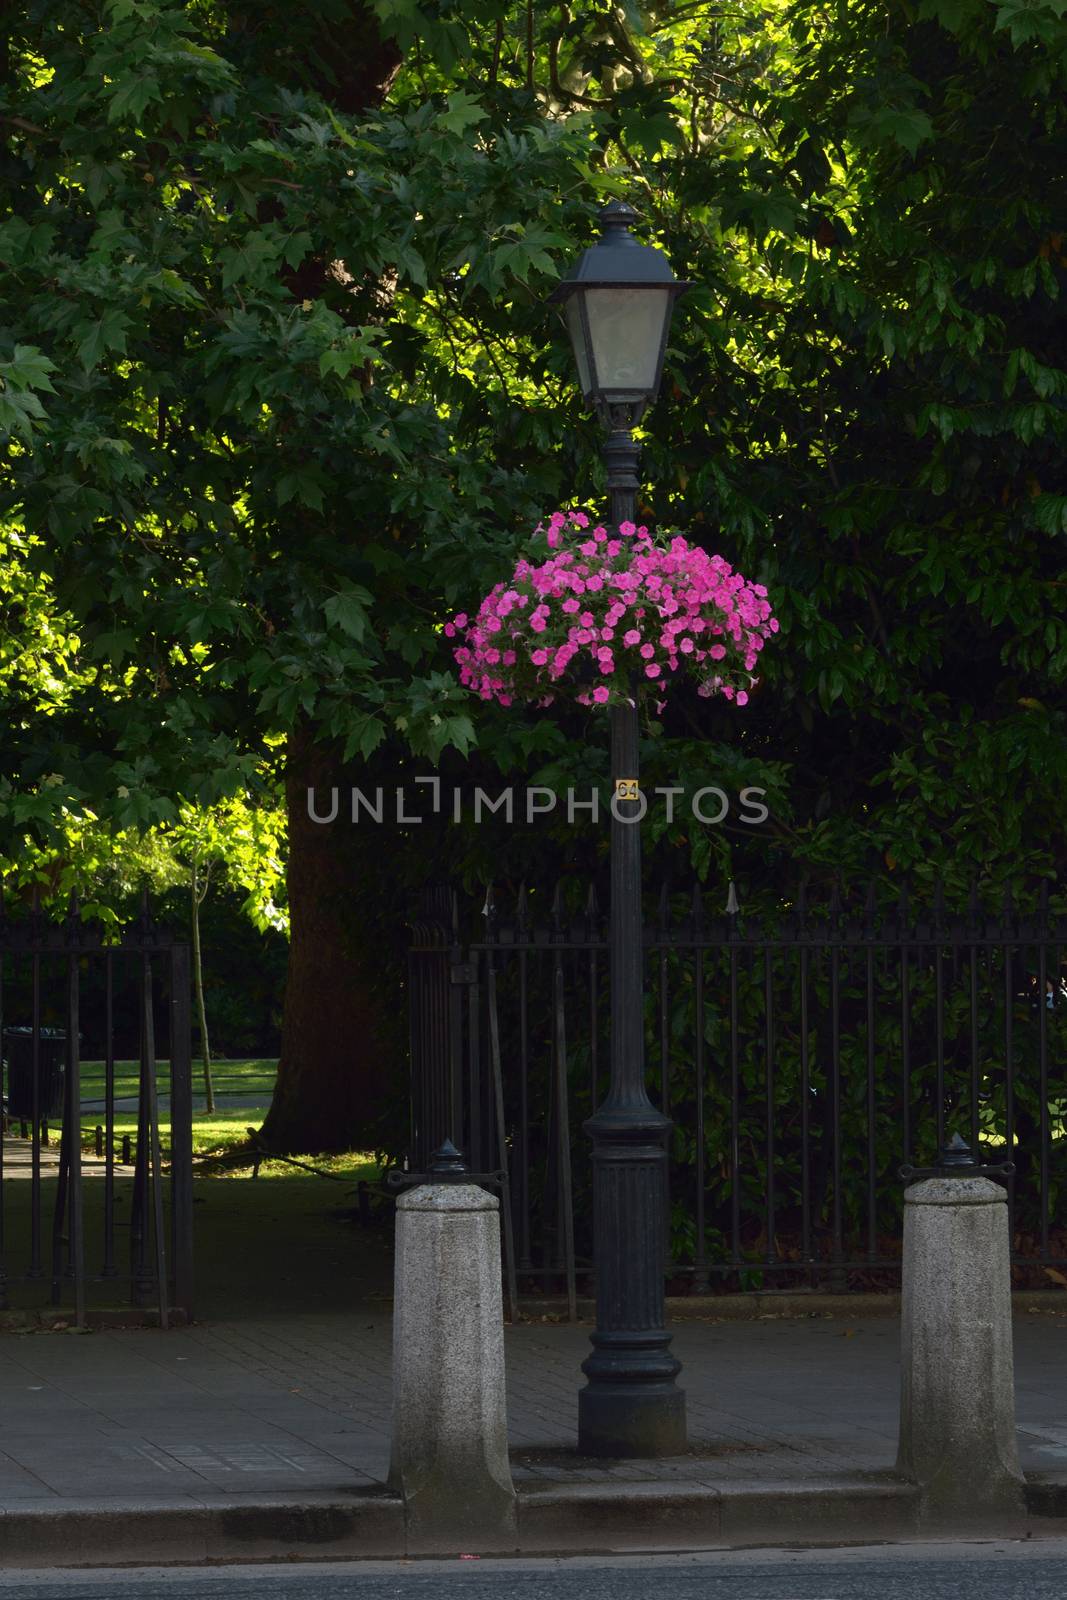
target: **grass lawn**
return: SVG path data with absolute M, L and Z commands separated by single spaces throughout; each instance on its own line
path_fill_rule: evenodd
M 194 1157 L 228 1154 L 247 1142 L 247 1127 L 259 1128 L 269 1106 L 278 1064 L 270 1059 L 220 1060 L 212 1066 L 216 1108 L 211 1114 L 201 1108 L 204 1102 L 203 1076 L 194 1063 L 192 1132 Z M 104 1122 L 105 1067 L 103 1061 L 88 1061 L 81 1064 L 81 1101 L 101 1100 L 100 1108 L 82 1112 L 83 1143 L 88 1150 L 93 1147 L 95 1128 Z M 139 1086 L 139 1063 L 126 1060 L 115 1062 L 115 1100 L 136 1100 Z M 161 1137 L 164 1148 L 170 1147 L 169 1089 L 169 1061 L 162 1060 L 157 1063 Z M 126 1133 L 136 1138 L 137 1124 L 136 1106 L 116 1107 L 114 1123 L 117 1146 Z M 229 1103 L 239 1098 L 238 1106 Z
M 269 1107 L 277 1070 L 277 1059 L 218 1060 L 213 1066 L 216 1111 L 193 1110 L 192 1133 L 194 1160 L 217 1159 L 204 1168 L 219 1177 L 247 1175 L 253 1165 L 252 1155 L 240 1160 L 248 1143 L 248 1127 L 259 1129 Z M 100 1099 L 100 1109 L 82 1112 L 83 1147 L 90 1152 L 94 1147 L 95 1128 L 103 1125 L 104 1062 L 88 1060 L 81 1065 L 82 1101 Z M 306 1158 L 316 1169 L 356 1181 L 362 1177 L 374 1182 L 379 1172 L 371 1156 L 361 1153 Z M 127 1060 L 115 1062 L 115 1100 L 135 1100 L 139 1091 L 139 1063 Z M 165 1152 L 170 1144 L 169 1087 L 169 1061 L 158 1061 L 161 1141 Z M 137 1117 L 136 1106 L 116 1110 L 114 1120 L 116 1153 L 125 1133 L 136 1139 Z M 260 1167 L 260 1177 L 292 1176 L 302 1170 L 282 1160 L 266 1160 Z M 194 1107 L 204 1105 L 202 1070 L 193 1062 Z M 239 1105 L 227 1104 L 237 1098 Z

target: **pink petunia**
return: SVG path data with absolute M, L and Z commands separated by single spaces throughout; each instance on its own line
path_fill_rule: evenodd
M 598 685 L 593 691 L 593 701 L 598 704 L 604 704 L 610 699 L 610 691 L 605 685 Z

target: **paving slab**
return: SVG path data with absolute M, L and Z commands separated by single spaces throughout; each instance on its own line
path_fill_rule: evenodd
M 245 1319 L 179 1329 L 0 1335 L 0 1563 L 32 1548 L 27 1519 L 47 1513 L 54 1533 L 64 1507 L 72 1519 L 60 1553 L 114 1559 L 120 1509 L 128 1517 L 130 1551 L 196 1549 L 229 1559 L 251 1550 L 303 1552 L 311 1534 L 335 1554 L 401 1551 L 404 1531 L 386 1492 L 390 1436 L 391 1318 L 378 1311 Z M 639 1531 L 659 1548 L 678 1538 L 759 1542 L 761 1527 L 800 1537 L 817 1525 L 829 1537 L 860 1517 L 875 1536 L 900 1536 L 915 1526 L 915 1495 L 891 1475 L 896 1447 L 899 1344 L 897 1319 L 813 1316 L 740 1322 L 686 1320 L 672 1329 L 688 1400 L 689 1447 L 683 1455 L 659 1461 L 595 1462 L 576 1455 L 577 1397 L 590 1326 L 531 1321 L 507 1330 L 510 1445 L 525 1549 L 602 1539 L 613 1549 Z M 1016 1317 L 1017 1413 L 1023 1468 L 1039 1481 L 1047 1515 L 1067 1515 L 1067 1316 L 1039 1313 Z M 265 1508 L 287 1507 L 284 1539 Z M 168 1532 L 168 1507 L 183 1510 Z M 90 1527 L 93 1505 L 104 1520 Z

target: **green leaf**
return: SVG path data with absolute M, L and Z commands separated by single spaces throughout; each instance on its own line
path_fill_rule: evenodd
M 324 605 L 324 611 L 328 620 L 358 642 L 362 642 L 365 635 L 367 620 L 366 609 L 373 599 L 366 590 L 352 586 L 330 597 Z
M 462 138 L 467 129 L 487 120 L 489 113 L 472 95 L 461 89 L 449 95 L 447 101 L 447 109 L 439 113 L 436 119 L 437 125 Z
M 79 359 L 86 372 L 91 371 L 107 351 L 113 350 L 124 354 L 126 347 L 126 332 L 130 325 L 130 317 L 121 310 L 114 308 L 105 312 L 94 322 L 78 324 L 74 331 Z
M 1031 509 L 1037 527 L 1047 534 L 1054 535 L 1067 532 L 1067 495 L 1042 494 L 1037 496 L 1033 502 Z
M 148 105 L 163 100 L 163 94 L 157 78 L 150 72 L 139 72 L 129 78 L 110 94 L 107 113 L 107 123 L 114 123 L 127 118 L 134 121 L 141 116 Z

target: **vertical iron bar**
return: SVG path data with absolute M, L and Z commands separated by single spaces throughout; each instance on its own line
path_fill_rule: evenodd
M 910 1107 L 911 1085 L 910 1050 L 910 966 L 907 945 L 902 945 L 900 954 L 901 992 L 901 1040 L 902 1102 L 901 1123 L 903 1162 L 907 1165 L 911 1160 L 911 1126 Z
M 113 1029 L 113 955 L 109 949 L 105 955 L 105 1125 L 103 1229 L 103 1259 L 102 1276 L 108 1279 L 117 1275 L 115 1256 L 115 1177 L 114 1144 L 115 1122 L 115 1063 Z
M 810 951 L 805 945 L 800 951 L 800 976 L 801 998 L 800 1016 L 801 1120 L 801 1140 L 802 1148 L 801 1171 L 802 1197 L 802 1257 L 805 1262 L 812 1262 L 811 1223 L 810 1125 L 809 989 Z M 808 1283 L 814 1283 L 814 1275 L 808 1273 Z
M 1038 958 L 1039 1050 L 1040 1136 L 1041 1257 L 1047 1260 L 1049 1255 L 1049 1204 L 1050 1126 L 1048 1096 L 1048 986 L 1046 930 L 1043 926 L 1039 931 Z
M 77 951 L 68 955 L 68 983 L 67 1026 L 68 1042 L 67 1061 L 69 1134 L 67 1139 L 70 1183 L 69 1246 L 74 1275 L 75 1323 L 78 1328 L 86 1327 L 86 1294 L 81 1134 L 81 1083 L 79 1029 L 80 1019 L 80 969 Z
M 511 1186 L 500 1048 L 495 957 L 492 951 L 485 951 L 490 1061 L 495 1112 L 496 1136 L 501 1184 L 500 1202 L 509 1313 L 512 1324 L 518 1322 L 518 1294 L 514 1245 Z
M 867 1069 L 866 1097 L 867 1103 L 867 1149 L 866 1153 L 868 1230 L 867 1250 L 868 1260 L 874 1262 L 877 1258 L 877 1170 L 875 1070 L 876 1051 L 875 1046 L 875 972 L 873 943 L 868 943 L 866 951 L 866 1001 Z
M 731 944 L 729 952 L 730 968 L 730 1100 L 731 1108 L 730 1131 L 731 1199 L 731 1243 L 732 1263 L 739 1264 L 741 1260 L 740 1222 L 741 1210 L 740 1094 L 739 1051 L 738 952 L 736 945 Z
M 448 1057 L 450 1122 L 453 1131 L 450 1136 L 458 1147 L 473 1150 L 467 1141 L 467 1132 L 465 1124 L 464 1095 L 467 1076 L 464 1048 L 464 1011 L 462 985 L 449 980 L 448 991 L 449 1045 Z
M 131 1301 L 137 1307 L 145 1306 L 152 1287 L 147 1271 L 147 1257 L 149 1226 L 149 1171 L 150 1155 L 148 1129 L 149 1121 L 147 1070 L 148 1025 L 144 1003 L 143 962 L 147 958 L 141 943 L 141 963 L 135 975 L 139 1023 L 138 1113 L 133 1183 L 131 1196 L 130 1243 Z
M 160 1326 L 163 1331 L 169 1329 L 169 1293 L 164 1226 L 156 1052 L 155 1047 L 153 992 L 151 956 L 146 953 L 143 959 L 142 973 L 145 1026 L 145 1053 L 147 1072 L 148 1126 L 150 1149 L 155 1259 Z
M 599 1101 L 598 1020 L 598 954 L 595 948 L 589 950 L 589 1018 L 590 1060 L 590 1110 L 595 1109 Z
M 1005 945 L 1003 953 L 1004 959 L 1005 1056 L 1005 1160 L 1011 1163 L 1015 1162 L 1014 1137 L 1015 1108 L 1014 1103 L 1014 951 L 1012 946 Z M 1008 1180 L 1009 1237 L 1014 1247 L 1015 1227 L 1015 1178 L 1013 1173 Z
M 9 1305 L 8 1296 L 8 1277 L 6 1266 L 5 1191 L 4 1184 L 4 1141 L 7 1131 L 7 1117 L 4 1111 L 5 1101 L 5 1063 L 3 1042 L 4 1032 L 4 953 L 0 946 L 0 1311 L 6 1311 Z M 0 884 L 0 936 L 3 932 L 4 916 L 3 891 Z
M 945 1070 L 943 949 L 940 943 L 936 946 L 935 961 L 935 1019 L 936 1051 L 936 1096 L 937 1102 L 936 1150 L 940 1151 L 945 1146 Z
M 979 1115 L 979 1093 L 980 1071 L 978 982 L 978 945 L 973 941 L 970 948 L 970 1006 L 971 1054 L 970 1077 L 970 1142 L 972 1151 L 978 1152 L 980 1136 Z
M 28 1278 L 35 1279 L 42 1278 L 41 1168 L 40 1041 L 40 953 L 35 947 L 32 957 L 32 1007 L 31 1090 L 32 1132 L 31 1157 L 31 1258 Z
M 695 1083 L 696 1101 L 695 1124 L 696 1148 L 696 1236 L 694 1270 L 694 1293 L 707 1293 L 710 1287 L 706 1242 L 706 1164 L 704 1010 L 704 949 L 702 945 L 695 950 L 694 991 L 695 1025 Z
M 171 1192 L 173 1287 L 174 1305 L 189 1323 L 193 1318 L 194 1290 L 194 1255 L 193 1251 L 194 1209 L 192 1164 L 192 1091 L 190 965 L 188 945 L 173 945 L 171 952 L 170 997 Z
M 833 1151 L 832 1256 L 834 1263 L 843 1261 L 843 1208 L 842 1185 L 840 1039 L 840 953 L 836 927 L 832 934 L 833 941 L 830 954 L 831 978 L 831 1116 Z
M 519 1141 L 520 1169 L 519 1174 L 520 1270 L 531 1271 L 533 1267 L 531 1248 L 530 1191 L 529 1068 L 528 1033 L 528 953 L 522 948 L 519 952 L 519 1000 L 520 1136 Z M 525 938 L 525 930 L 520 928 L 520 937 Z
M 768 1265 L 773 1265 L 777 1259 L 775 1235 L 775 1182 L 774 1178 L 775 1146 L 774 1117 L 775 1113 L 774 1056 L 775 1045 L 774 1024 L 773 945 L 768 941 L 764 948 L 765 1060 L 765 1151 L 766 1179 L 765 1184 L 766 1226 L 767 1232 L 765 1258 Z
M 68 1247 L 68 1263 L 70 1238 L 69 1233 L 64 1231 L 68 1220 L 69 1178 L 70 1158 L 69 1144 L 71 1123 L 69 1100 L 69 1075 L 65 1074 L 63 1087 L 64 1105 L 61 1126 L 59 1159 L 52 1219 L 51 1246 L 51 1303 L 58 1308 L 62 1302 L 63 1280 L 65 1271 L 64 1246 Z
M 554 965 L 554 1031 L 556 1082 L 559 1180 L 560 1184 L 560 1207 L 568 1304 L 568 1317 L 571 1322 L 577 1321 L 576 1270 L 574 1239 L 573 1193 L 564 1002 L 565 992 L 562 956 L 557 949 Z
M 483 1091 L 480 1048 L 480 989 L 476 959 L 473 965 L 473 980 L 468 987 L 468 1044 L 470 1075 L 469 1113 L 470 1117 L 469 1134 L 472 1166 L 477 1170 L 486 1170 L 483 1135 Z
M 669 1031 L 668 952 L 665 944 L 660 948 L 659 969 L 659 1023 L 661 1070 L 661 1108 L 666 1116 L 670 1117 L 670 1048 Z M 665 1245 L 669 1270 L 671 1263 L 671 1233 L 672 1227 L 670 1169 L 670 1153 L 664 1165 Z

